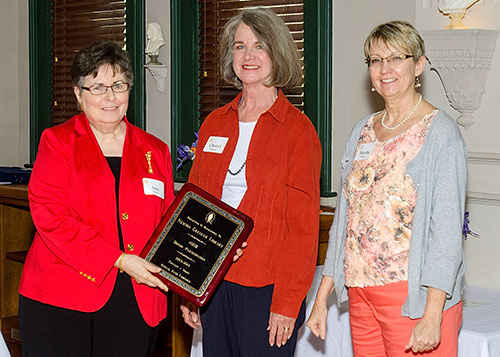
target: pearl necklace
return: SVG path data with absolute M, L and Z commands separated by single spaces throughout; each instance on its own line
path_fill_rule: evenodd
M 386 118 L 387 114 L 387 110 L 385 110 L 381 120 L 381 123 L 384 128 L 388 130 L 395 130 L 399 128 L 402 125 L 409 119 L 411 118 L 418 108 L 422 100 L 422 96 L 423 95 L 419 94 L 419 99 L 417 102 L 417 103 L 409 115 L 398 124 L 396 126 L 390 127 L 385 125 L 384 121 Z

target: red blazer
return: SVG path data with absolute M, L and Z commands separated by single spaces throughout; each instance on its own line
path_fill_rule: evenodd
M 118 269 L 112 267 L 121 253 L 117 228 L 117 214 L 114 177 L 84 114 L 80 114 L 61 125 L 45 130 L 42 135 L 38 153 L 29 184 L 29 198 L 31 214 L 37 231 L 25 262 L 19 290 L 23 296 L 51 305 L 84 312 L 93 312 L 104 306 L 112 293 Z M 127 128 L 122 157 L 119 195 L 119 212 L 125 249 L 128 254 L 139 254 L 174 197 L 171 161 L 167 145 L 157 138 L 130 124 L 125 118 Z M 166 316 L 166 296 L 158 290 L 133 282 L 133 287 L 140 311 L 148 325 L 155 326 Z M 165 190 L 163 198 L 144 194 L 142 178 L 149 178 L 163 181 Z M 151 166 L 154 173 L 148 173 L 148 163 L 144 154 L 151 150 Z
M 252 136 L 248 151 L 246 166 L 247 191 L 238 208 L 254 219 L 255 226 L 243 255 L 230 269 L 224 279 L 246 286 L 260 287 L 274 284 L 274 288 L 271 311 L 295 318 L 312 282 L 316 262 L 319 227 L 319 182 L 321 162 L 321 145 L 315 129 L 307 117 L 292 106 L 280 90 L 278 98 L 272 107 L 260 117 Z M 220 198 L 225 177 L 238 140 L 238 110 L 239 95 L 232 102 L 210 114 L 205 120 L 200 130 L 199 141 L 195 160 L 188 180 Z M 228 137 L 228 142 L 221 154 L 202 151 L 210 136 Z

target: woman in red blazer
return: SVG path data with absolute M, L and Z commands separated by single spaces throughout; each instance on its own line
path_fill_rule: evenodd
M 86 47 L 77 54 L 71 69 L 74 91 L 83 112 L 60 125 L 44 131 L 29 185 L 29 198 L 32 217 L 37 231 L 25 263 L 20 285 L 20 325 L 23 343 L 23 356 L 150 356 L 153 349 L 159 321 L 166 316 L 166 296 L 160 289 L 167 291 L 167 287 L 153 274 L 159 272 L 158 268 L 138 256 L 174 197 L 171 161 L 167 144 L 129 123 L 125 117 L 133 78 L 130 56 L 114 42 L 99 42 Z
M 232 102 L 210 114 L 201 125 L 197 154 L 188 180 L 254 218 L 254 228 L 244 255 L 230 269 L 207 306 L 201 309 L 201 325 L 197 311 L 187 304 L 182 306 L 185 322 L 194 328 L 203 325 L 203 356 L 293 356 L 298 330 L 304 319 L 304 301 L 313 277 L 316 261 L 319 220 L 319 182 L 321 159 L 321 147 L 316 131 L 309 119 L 290 103 L 279 88 L 299 86 L 302 81 L 302 70 L 295 45 L 287 26 L 270 10 L 256 9 L 243 11 L 229 20 L 220 41 L 222 77 L 243 91 Z

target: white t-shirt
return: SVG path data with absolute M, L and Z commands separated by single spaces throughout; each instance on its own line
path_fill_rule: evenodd
M 243 122 L 239 121 L 239 135 L 237 144 L 228 170 L 237 175 L 233 175 L 227 172 L 223 187 L 222 197 L 221 200 L 234 208 L 238 207 L 247 189 L 246 175 L 246 160 L 250 141 L 257 121 L 249 122 Z

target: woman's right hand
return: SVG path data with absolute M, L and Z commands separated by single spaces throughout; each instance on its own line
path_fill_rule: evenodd
M 200 326 L 202 325 L 200 319 L 198 311 L 198 307 L 196 306 L 192 303 L 184 299 L 181 301 L 180 310 L 182 311 L 182 315 L 186 324 L 195 329 Z
M 321 302 L 315 301 L 310 315 L 306 323 L 306 325 L 316 337 L 320 337 L 324 341 L 326 337 L 326 324 L 328 312 L 327 306 L 326 302 Z
M 144 284 L 154 288 L 157 287 L 161 289 L 166 292 L 168 292 L 168 288 L 160 279 L 152 274 L 161 272 L 161 268 L 158 267 L 138 256 L 131 254 L 124 254 L 117 260 L 114 267 L 120 268 L 135 280 L 139 284 Z
M 326 336 L 326 325 L 327 321 L 328 309 L 327 304 L 328 298 L 334 290 L 334 282 L 332 277 L 327 276 L 323 276 L 320 285 L 318 289 L 313 307 L 310 315 L 306 323 L 306 324 L 310 329 L 315 336 L 325 340 Z

